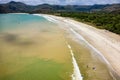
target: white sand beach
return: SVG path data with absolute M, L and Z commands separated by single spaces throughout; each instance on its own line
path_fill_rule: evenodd
M 67 24 L 68 28 L 67 26 L 67 29 L 74 31 L 73 34 L 74 32 L 77 37 L 76 39 L 80 40 L 79 39 L 79 37 L 83 36 L 82 37 L 91 48 L 91 49 L 95 50 L 98 54 L 104 61 L 108 66 L 110 69 L 112 73 L 112 75 L 113 75 L 119 79 L 120 79 L 120 61 L 119 63 L 120 59 L 120 36 L 114 33 L 110 32 L 106 30 L 98 29 L 89 25 L 73 20 L 74 19 L 60 17 L 49 15 L 42 15 L 46 18 L 52 21 L 53 22 L 59 22 L 57 23 L 61 22 L 65 24 Z

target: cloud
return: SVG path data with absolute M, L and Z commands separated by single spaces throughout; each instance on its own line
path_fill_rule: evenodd
M 120 3 L 120 0 L 65 0 L 66 2 L 66 4 L 76 4 L 80 5 L 78 4 L 83 5 L 87 5 L 100 4 L 107 4 L 116 3 Z
M 96 4 L 107 4 L 116 3 L 120 3 L 120 0 L 0 0 L 0 3 L 6 3 L 12 1 L 23 2 L 27 4 L 31 4 L 34 5 L 46 3 L 51 4 L 61 4 L 62 5 L 66 4 L 70 4 L 73 5 L 71 4 L 83 5 L 87 5 L 91 4 L 89 5 Z
M 7 3 L 11 1 L 22 2 L 28 4 L 33 4 L 34 5 L 46 3 L 51 4 L 61 4 L 61 0 L 0 0 L 0 3 Z

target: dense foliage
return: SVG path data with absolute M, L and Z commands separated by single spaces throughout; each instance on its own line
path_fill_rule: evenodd
M 68 12 L 70 13 L 66 12 L 64 13 L 60 13 L 60 16 L 67 17 L 75 18 L 75 19 L 85 22 L 89 22 L 95 25 L 96 25 L 97 28 L 102 28 L 110 31 L 115 33 L 120 34 L 120 14 L 116 14 L 104 13 L 82 13 Z

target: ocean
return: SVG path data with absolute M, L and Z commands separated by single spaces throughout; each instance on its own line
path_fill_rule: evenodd
M 70 76 L 72 73 L 72 65 L 70 55 L 68 50 L 67 47 L 64 42 L 65 41 L 63 36 L 62 36 L 61 32 L 57 26 L 57 25 L 49 21 L 43 17 L 33 15 L 25 14 L 0 14 L 0 20 L 1 18 L 0 25 L 0 42 L 1 46 L 0 51 L 0 80 L 70 80 L 71 77 Z
M 81 45 L 74 41 L 70 34 L 65 30 L 62 28 L 67 25 L 61 24 L 61 25 L 55 22 L 55 20 L 48 19 L 45 17 L 41 15 L 41 16 L 29 14 L 0 14 L 0 80 L 80 80 L 78 79 L 85 80 L 94 80 L 92 79 L 100 80 L 104 80 L 109 79 L 107 80 L 112 80 L 111 76 L 108 71 L 107 67 L 98 59 L 94 58 L 93 57 L 90 50 L 84 45 L 81 44 Z M 93 67 L 97 68 L 95 69 L 97 70 L 93 70 Z M 99 71 L 103 70 L 102 71 L 102 72 Z

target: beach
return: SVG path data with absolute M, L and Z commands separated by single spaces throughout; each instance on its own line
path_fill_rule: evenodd
M 105 49 L 101 50 L 99 50 L 103 48 L 100 48 L 107 45 L 103 44 L 99 44 L 104 40 L 102 35 L 107 36 L 109 33 L 109 37 L 115 37 L 115 35 L 110 35 L 110 32 L 102 30 L 96 29 L 95 28 L 90 26 L 76 21 L 69 18 L 64 18 L 51 15 L 39 14 L 22 14 L 18 13 L 20 14 L 6 14 L 0 15 L 3 19 L 0 33 L 0 45 L 1 43 L 0 50 L 0 79 L 3 80 L 16 80 L 21 79 L 32 80 L 36 79 L 43 80 L 49 80 L 47 79 L 56 80 L 108 80 L 116 80 L 119 76 L 117 72 L 115 72 L 115 70 L 113 66 L 110 62 L 108 56 L 104 55 L 107 53 L 103 53 Z M 119 41 L 119 37 L 116 37 L 118 40 Z M 105 40 L 106 41 L 109 43 L 109 41 Z
M 89 25 L 73 20 L 74 19 L 59 17 L 50 15 L 42 15 L 46 17 L 47 16 L 48 16 L 49 19 L 52 18 L 51 20 L 55 22 L 57 21 L 58 23 L 61 22 L 67 24 L 68 27 L 66 29 L 72 32 L 70 33 L 75 35 L 73 36 L 76 36 L 75 40 L 76 39 L 77 39 L 79 43 L 79 38 L 83 37 L 81 38 L 86 41 L 84 42 L 89 45 L 87 46 L 91 48 L 90 49 L 95 51 L 100 59 L 104 61 L 102 62 L 105 62 L 105 65 L 106 63 L 111 73 L 111 75 L 114 75 L 112 76 L 117 78 L 115 79 L 120 79 L 120 62 L 119 64 L 120 58 L 120 36 L 114 33 L 110 32 L 106 30 L 98 29 Z

